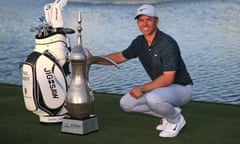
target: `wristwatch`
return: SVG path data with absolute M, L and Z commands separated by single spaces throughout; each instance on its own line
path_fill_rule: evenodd
M 146 93 L 144 89 L 144 88 L 143 84 L 142 86 L 140 86 L 141 93 L 144 94 Z

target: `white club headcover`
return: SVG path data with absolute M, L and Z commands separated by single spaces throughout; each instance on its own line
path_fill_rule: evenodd
M 67 4 L 68 0 L 56 0 L 54 3 L 54 4 L 58 4 L 59 5 L 61 9 L 65 7 Z
M 51 3 L 48 4 L 47 3 L 44 7 L 45 18 L 47 23 L 49 24 L 47 25 L 51 25 L 51 23 L 52 15 L 51 17 L 52 11 L 51 13 L 53 4 Z
M 63 27 L 63 22 L 61 10 L 62 10 L 65 5 L 66 7 L 67 1 L 68 0 L 56 0 L 53 5 L 52 7 L 51 14 L 51 23 L 53 28 L 59 28 Z

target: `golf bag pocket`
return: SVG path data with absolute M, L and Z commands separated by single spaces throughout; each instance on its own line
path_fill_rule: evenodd
M 51 54 L 47 53 L 32 52 L 27 58 L 25 62 L 23 63 L 22 68 L 22 87 L 25 105 L 26 109 L 35 113 L 40 116 L 54 116 L 61 115 L 64 108 L 64 104 L 67 92 L 67 84 L 65 74 L 62 67 L 58 64 L 56 60 Z

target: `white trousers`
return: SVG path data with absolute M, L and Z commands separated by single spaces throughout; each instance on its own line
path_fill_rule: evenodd
M 179 107 L 187 103 L 191 100 L 192 94 L 192 85 L 187 85 L 185 86 L 177 84 L 173 84 L 167 87 L 159 88 L 158 88 L 149 92 L 145 93 L 141 98 L 137 99 L 133 97 L 128 93 L 123 96 L 120 101 L 120 105 L 123 110 L 127 112 L 138 112 L 151 115 L 154 116 L 167 119 L 168 122 L 172 123 L 176 123 L 179 121 L 180 117 L 180 113 L 178 112 L 173 108 L 178 107 Z

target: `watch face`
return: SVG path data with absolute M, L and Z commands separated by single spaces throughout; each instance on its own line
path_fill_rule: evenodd
M 145 93 L 144 87 L 142 85 L 140 89 L 143 94 Z

